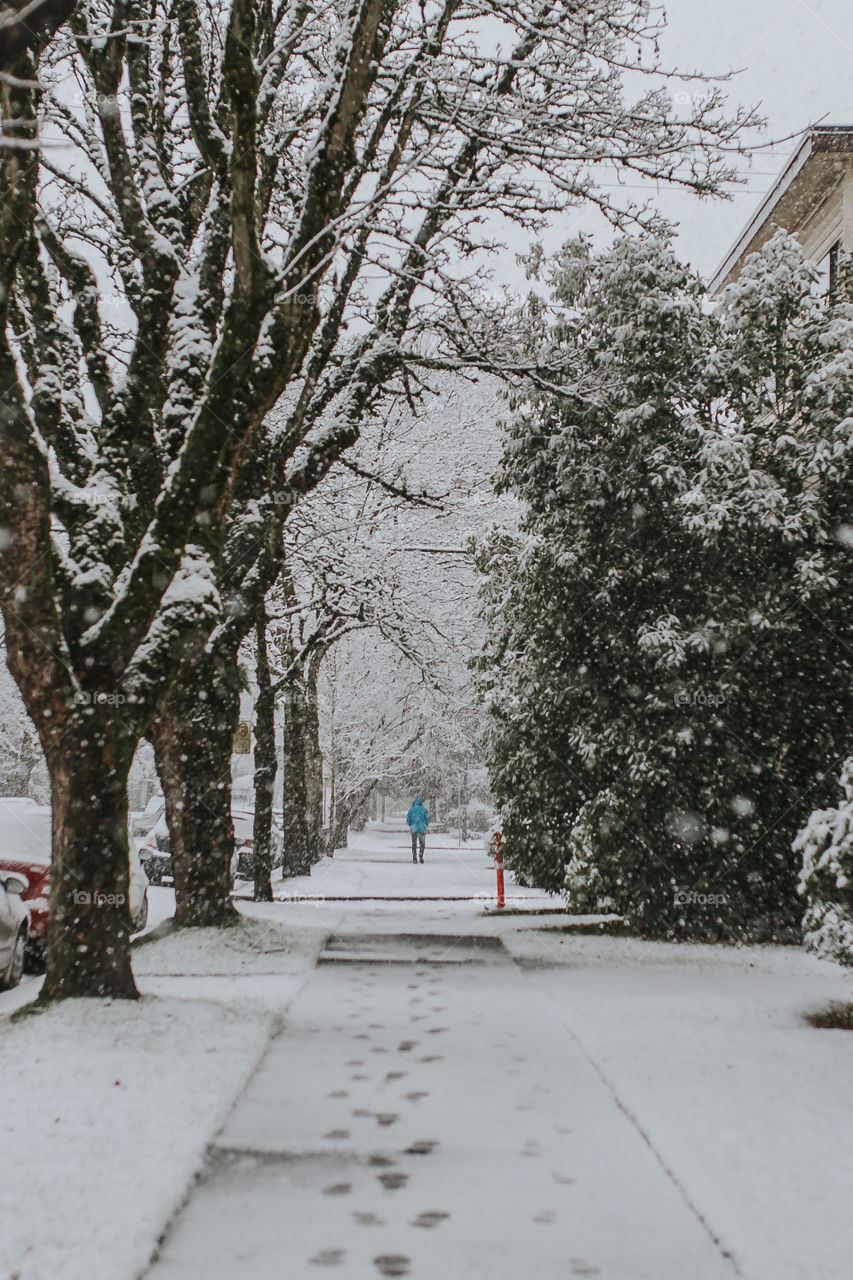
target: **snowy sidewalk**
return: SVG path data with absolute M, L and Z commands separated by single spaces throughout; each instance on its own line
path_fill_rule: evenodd
M 394 823 L 374 824 L 366 831 L 351 834 L 349 848 L 336 850 L 334 858 L 322 858 L 309 877 L 298 877 L 274 884 L 276 896 L 281 901 L 300 900 L 308 903 L 405 900 L 416 901 L 480 902 L 494 906 L 496 893 L 495 865 L 480 838 L 461 844 L 450 834 L 428 834 L 424 865 L 412 863 L 410 839 L 402 821 Z M 506 875 L 507 906 L 560 911 L 566 907 L 561 899 L 537 889 L 519 887 Z
M 681 946 L 575 933 L 565 917 L 486 914 L 495 872 L 481 848 L 435 839 L 423 867 L 411 865 L 404 831 L 368 831 L 302 881 L 278 886 L 287 901 L 240 905 L 246 919 L 234 930 L 176 931 L 134 948 L 134 966 L 144 999 L 138 1003 L 72 1001 L 17 1023 L 0 1017 L 4 1099 L 0 1144 L 10 1174 L 0 1187 L 0 1280 L 282 1280 L 308 1280 L 328 1269 L 345 1280 L 393 1274 L 447 1280 L 598 1276 L 605 1280 L 849 1280 L 853 1237 L 847 1206 L 853 1186 L 853 1035 L 811 1028 L 802 1013 L 851 996 L 851 973 L 790 948 Z M 554 901 L 531 890 L 518 893 L 534 912 Z
M 614 1280 L 721 1280 L 736 1272 L 575 1042 L 530 993 L 527 981 L 495 941 L 444 934 L 422 940 L 354 931 L 340 933 L 290 1009 L 286 1023 L 211 1149 L 206 1173 L 166 1240 L 149 1280 L 308 1279 L 329 1266 L 350 1280 L 392 1276 L 549 1280 L 571 1276 L 599 1276 Z

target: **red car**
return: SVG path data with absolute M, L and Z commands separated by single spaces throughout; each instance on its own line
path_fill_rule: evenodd
M 26 966 L 29 970 L 42 968 L 46 940 L 49 906 L 51 855 L 51 807 L 38 805 L 30 799 L 1 797 L 0 802 L 0 870 L 17 874 L 27 882 L 27 888 L 21 896 L 29 909 L 29 927 L 27 939 Z M 130 906 L 134 931 L 144 928 L 147 917 L 147 880 L 137 857 L 131 859 L 130 886 Z
M 49 806 L 39 806 L 29 798 L 0 798 L 0 870 L 17 874 L 26 881 L 27 887 L 21 896 L 29 909 L 30 918 L 26 954 L 26 968 L 38 967 L 44 950 L 47 926 L 51 851 L 51 810 Z

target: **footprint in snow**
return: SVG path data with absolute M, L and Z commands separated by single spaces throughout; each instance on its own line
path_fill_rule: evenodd
M 370 1212 L 354 1212 L 353 1216 L 356 1222 L 360 1225 L 372 1226 L 373 1225 L 385 1225 L 385 1220 L 374 1213 Z
M 383 1254 L 374 1259 L 374 1263 L 382 1275 L 389 1276 L 403 1276 L 408 1274 L 411 1263 L 409 1258 L 404 1255 L 394 1254 Z
M 333 1184 L 323 1189 L 323 1195 L 341 1195 L 350 1193 L 352 1189 L 352 1184 L 348 1182 L 339 1183 Z
M 421 1213 L 414 1219 L 410 1225 L 423 1228 L 432 1228 L 438 1225 L 441 1221 L 445 1220 L 449 1217 L 449 1213 L 442 1211 L 426 1211 Z
M 376 1118 L 379 1124 L 383 1126 L 389 1126 L 395 1123 L 399 1118 L 399 1113 L 377 1113 Z
M 378 1175 L 378 1179 L 382 1184 L 385 1189 L 391 1191 L 400 1189 L 406 1185 L 409 1179 L 409 1175 L 399 1171 L 389 1171 Z
M 326 1266 L 339 1265 L 344 1261 L 345 1253 L 344 1249 L 323 1249 L 309 1260 L 311 1264 Z
M 439 1143 L 435 1140 L 417 1140 L 405 1149 L 405 1154 L 414 1155 L 425 1155 L 431 1153 Z
M 334 1129 L 323 1135 L 325 1140 L 344 1140 L 349 1138 L 350 1134 L 349 1130 L 340 1128 L 342 1129 Z

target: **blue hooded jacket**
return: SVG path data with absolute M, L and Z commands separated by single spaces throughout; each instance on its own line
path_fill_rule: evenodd
M 406 817 L 407 824 L 411 832 L 424 833 L 427 831 L 430 820 L 430 815 L 419 798 L 416 797 Z

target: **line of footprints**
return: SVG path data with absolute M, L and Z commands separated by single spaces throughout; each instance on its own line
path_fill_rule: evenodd
M 409 1174 L 396 1168 L 396 1160 L 380 1151 L 369 1155 L 367 1166 L 377 1170 L 377 1179 L 385 1191 L 394 1192 L 409 1182 Z M 409 1275 L 412 1263 L 408 1255 L 384 1252 L 373 1259 L 380 1275 L 394 1277 Z M 409 1225 L 424 1229 L 434 1229 L 449 1218 L 450 1214 L 441 1208 L 419 1212 Z M 347 1252 L 340 1248 L 323 1248 L 310 1258 L 312 1265 L 329 1267 L 344 1264 Z M 408 984 L 408 989 L 414 993 L 427 991 L 427 998 L 436 998 L 440 978 L 417 972 L 418 981 Z M 373 1115 L 381 1128 L 390 1128 L 400 1118 L 397 1112 L 374 1112 L 364 1109 L 354 1109 L 353 1117 L 364 1118 Z M 402 1153 L 408 1156 L 428 1156 L 440 1144 L 432 1138 L 413 1141 Z M 375 980 L 372 974 L 354 979 L 353 988 L 357 995 L 344 997 L 344 1003 L 354 1003 L 358 996 L 367 997 Z M 581 1258 L 569 1258 L 569 1273 L 573 1276 L 597 1276 L 600 1270 Z M 386 1226 L 386 1219 L 371 1211 L 359 1211 L 352 1214 L 355 1224 L 366 1227 Z M 366 1066 L 363 1058 L 352 1058 L 342 1065 L 355 1069 L 350 1077 L 353 1082 L 369 1081 L 370 1074 L 357 1069 Z M 352 1182 L 340 1181 L 323 1187 L 323 1194 L 330 1197 L 345 1196 L 352 1191 Z M 336 1127 L 323 1136 L 328 1141 L 346 1141 L 350 1136 L 350 1130 Z M 370 1041 L 372 1032 L 387 1030 L 383 1023 L 369 1023 L 367 1031 L 356 1034 L 354 1040 Z M 407 1076 L 407 1071 L 391 1070 L 385 1074 L 384 1081 L 391 1085 Z M 544 1210 L 533 1220 L 542 1224 L 552 1224 L 556 1219 L 552 1211 Z M 404 1039 L 397 1046 L 398 1052 L 412 1052 L 419 1042 L 413 1039 Z M 418 1089 L 407 1092 L 404 1098 L 413 1103 L 427 1096 L 427 1091 Z M 443 1054 L 430 1053 L 419 1057 L 418 1062 L 426 1064 L 442 1061 Z M 359 1020 L 374 1008 L 371 1004 L 363 1004 L 363 1013 L 352 1012 L 347 1015 L 350 1020 Z M 428 1020 L 428 1012 L 412 1012 L 409 1020 L 414 1023 Z M 329 1098 L 340 1099 L 350 1096 L 347 1089 L 337 1089 L 329 1093 Z M 555 1182 L 565 1185 L 573 1184 L 574 1178 L 554 1173 Z M 523 1155 L 539 1155 L 537 1144 L 530 1142 L 523 1151 Z M 414 994 L 409 998 L 413 1008 L 424 1003 L 424 994 Z M 424 1028 L 425 1033 L 436 1036 L 448 1029 L 443 1027 Z M 377 1055 L 390 1052 L 382 1046 L 372 1046 L 370 1052 Z M 430 1005 L 429 1013 L 438 1014 L 444 1011 L 442 1005 Z M 344 1027 L 338 1026 L 333 1029 L 343 1033 Z
M 378 1170 L 377 1179 L 386 1191 L 394 1191 L 406 1186 L 410 1175 L 395 1168 L 395 1159 L 377 1151 L 368 1158 L 368 1166 Z M 410 1271 L 411 1259 L 404 1254 L 379 1254 L 373 1261 L 379 1273 L 388 1276 L 404 1276 Z M 414 1227 L 428 1229 L 436 1227 L 450 1216 L 446 1210 L 431 1209 L 419 1213 L 410 1224 Z M 313 1264 L 323 1266 L 339 1265 L 345 1261 L 345 1249 L 322 1249 L 310 1259 Z M 373 1114 L 380 1127 L 389 1128 L 399 1119 L 399 1112 L 372 1112 L 360 1108 L 353 1111 L 354 1117 L 365 1118 Z M 438 1146 L 437 1140 L 423 1139 L 412 1142 L 402 1154 L 412 1156 L 427 1156 Z M 362 1211 L 353 1213 L 354 1221 L 362 1227 L 385 1226 L 385 1220 L 374 1212 Z M 350 1182 L 338 1182 L 324 1188 L 324 1194 L 330 1196 L 346 1195 L 353 1189 Z M 423 981 L 408 984 L 411 991 L 435 988 L 439 980 L 418 975 Z M 367 1032 L 356 1033 L 354 1040 L 371 1040 L 370 1032 L 386 1030 L 384 1023 L 369 1023 Z M 346 1140 L 350 1137 L 349 1129 L 331 1129 L 323 1138 L 330 1140 Z M 363 983 L 357 980 L 353 986 L 360 995 L 367 995 L 374 980 L 372 976 L 366 976 Z M 391 1070 L 385 1074 L 385 1082 L 392 1084 L 406 1077 L 407 1071 Z M 426 1090 L 412 1090 L 404 1094 L 407 1100 L 414 1103 L 427 1096 Z M 398 1052 L 412 1052 L 418 1041 L 405 1039 L 397 1045 Z M 443 1055 L 432 1053 L 420 1057 L 419 1062 L 426 1064 L 441 1061 Z M 343 1063 L 346 1067 L 359 1068 L 365 1065 L 364 1059 L 354 1058 Z M 355 1082 L 370 1080 L 370 1074 L 355 1070 L 351 1078 Z M 328 1097 L 340 1099 L 349 1096 L 348 1090 L 339 1089 L 331 1092 Z M 426 1014 L 412 1013 L 411 1022 L 426 1020 Z M 372 1046 L 371 1052 L 377 1054 L 390 1052 L 381 1046 Z M 414 1006 L 422 1003 L 424 996 L 414 995 L 411 1002 Z M 429 1034 L 439 1034 L 447 1028 L 429 1028 Z M 443 1012 L 443 1008 L 437 1004 L 430 1010 L 434 1013 Z M 361 1014 L 349 1013 L 349 1019 L 360 1019 Z M 356 997 L 347 997 L 344 1001 L 351 1003 Z M 369 1012 L 372 1006 L 364 1005 L 364 1012 Z

